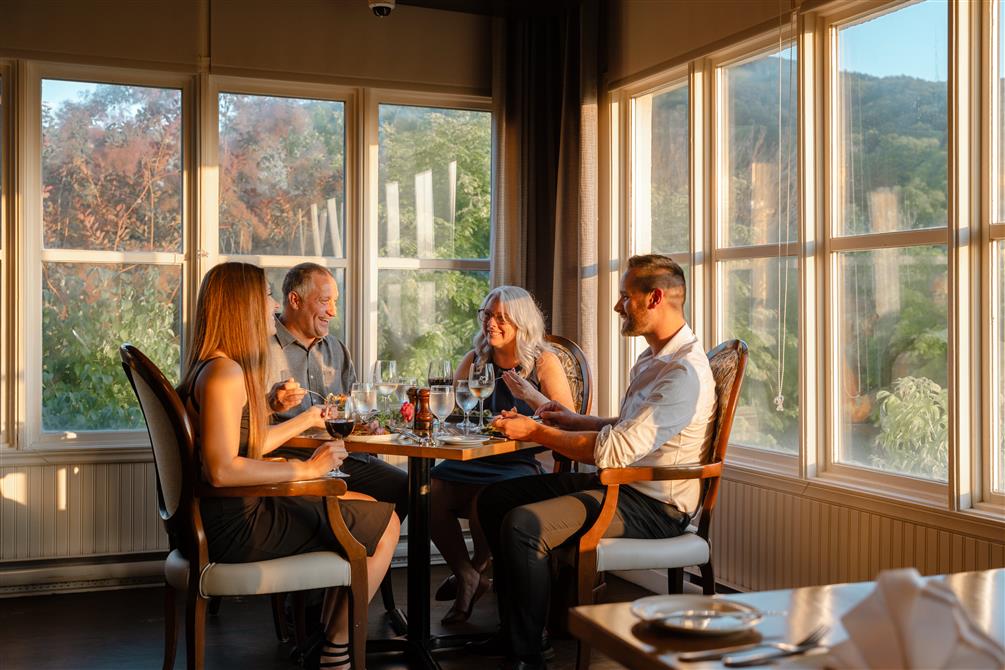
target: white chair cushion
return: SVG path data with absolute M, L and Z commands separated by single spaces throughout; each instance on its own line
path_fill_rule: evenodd
M 205 597 L 216 596 L 247 595 L 279 593 L 351 584 L 350 564 L 336 552 L 311 552 L 302 554 L 264 561 L 234 564 L 210 563 L 203 572 L 200 579 L 200 594 Z M 167 557 L 164 568 L 166 581 L 173 587 L 179 589 L 187 588 L 189 562 L 178 550 L 174 550 Z
M 701 565 L 708 562 L 710 554 L 709 544 L 699 536 L 692 532 L 688 532 L 673 538 L 659 539 L 605 538 L 600 541 L 597 550 L 597 571 L 651 569 L 665 569 Z

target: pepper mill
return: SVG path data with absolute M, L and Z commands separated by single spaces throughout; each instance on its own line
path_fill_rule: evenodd
M 427 435 L 431 432 L 433 423 L 434 416 L 430 409 L 430 390 L 427 388 L 417 389 L 417 401 L 413 427 L 413 431 L 420 435 Z

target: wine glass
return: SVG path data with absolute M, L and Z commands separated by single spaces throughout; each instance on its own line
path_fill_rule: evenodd
M 376 388 L 377 392 L 382 401 L 383 410 L 387 412 L 387 408 L 391 394 L 394 393 L 396 387 L 397 367 L 396 361 L 392 360 L 378 360 L 374 363 L 372 381 Z
M 484 429 L 484 399 L 490 396 L 494 390 L 495 386 L 495 371 L 492 363 L 475 360 L 469 369 L 469 387 L 471 392 L 479 401 L 479 429 Z
M 464 434 L 467 435 L 472 425 L 469 419 L 469 413 L 478 402 L 478 398 L 472 393 L 469 380 L 458 380 L 455 384 L 455 395 L 456 403 L 464 413 L 464 420 L 462 425 Z
M 428 369 L 427 383 L 430 388 L 436 385 L 453 385 L 453 367 L 451 361 L 447 359 L 433 359 L 429 364 Z
M 455 398 L 454 389 L 453 385 L 432 385 L 430 391 L 430 410 L 436 416 L 438 425 L 441 433 L 443 432 L 443 423 L 453 410 Z M 435 429 L 433 434 L 434 440 L 436 436 Z
M 353 430 L 355 423 L 353 416 L 353 405 L 352 400 L 343 396 L 337 397 L 333 396 L 324 404 L 325 428 L 331 437 L 345 439 Z M 350 476 L 337 466 L 327 473 L 328 477 L 346 478 Z
M 356 414 L 360 421 L 364 423 L 369 421 L 371 413 L 377 409 L 377 392 L 373 384 L 366 382 L 357 382 L 352 385 L 351 390 L 351 397 Z

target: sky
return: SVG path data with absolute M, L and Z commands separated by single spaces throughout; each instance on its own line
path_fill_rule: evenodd
M 948 0 L 927 0 L 865 22 L 840 29 L 838 40 L 842 70 L 881 76 L 906 75 L 930 81 L 947 81 L 948 58 Z

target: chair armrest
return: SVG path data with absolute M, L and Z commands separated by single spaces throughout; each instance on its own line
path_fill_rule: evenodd
M 658 481 L 692 479 L 701 479 L 721 476 L 722 468 L 722 462 L 718 462 L 704 465 L 700 464 L 654 467 L 633 466 L 621 468 L 607 468 L 599 470 L 598 475 L 601 484 L 608 485 L 617 485 L 641 481 Z
M 347 488 L 346 484 L 342 479 L 324 477 L 316 479 L 246 486 L 226 487 L 215 487 L 202 483 L 198 486 L 198 497 L 297 497 L 301 496 L 336 497 L 346 494 Z

